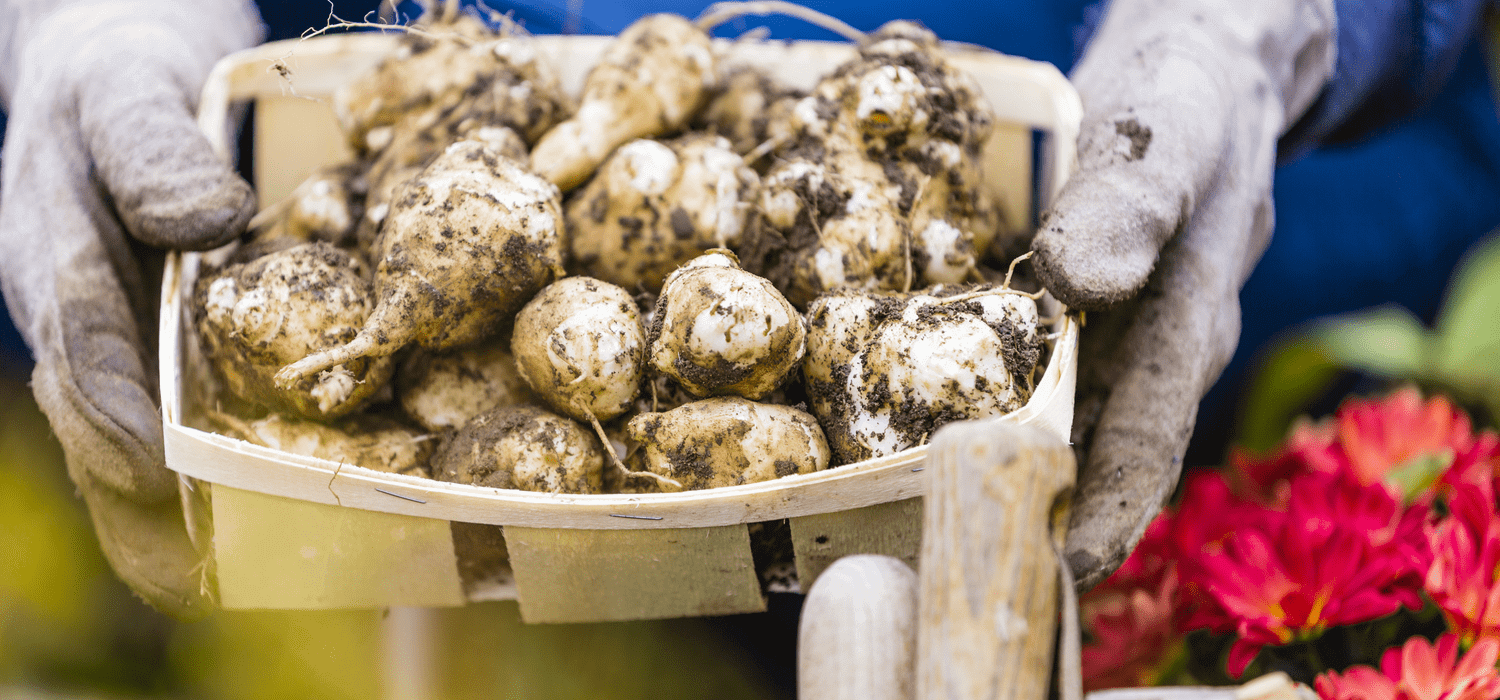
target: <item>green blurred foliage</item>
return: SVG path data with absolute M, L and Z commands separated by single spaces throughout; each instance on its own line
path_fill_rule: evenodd
M 1257 376 L 1242 404 L 1239 445 L 1254 451 L 1267 451 L 1283 440 L 1292 421 L 1346 369 L 1401 381 L 1410 381 L 1446 394 L 1477 411 L 1476 423 L 1491 424 L 1500 417 L 1500 231 L 1477 244 L 1466 256 L 1454 276 L 1434 326 L 1429 329 L 1402 307 L 1383 307 L 1325 319 L 1299 329 L 1286 336 L 1263 359 Z
M 752 664 L 696 619 L 579 625 L 522 625 L 516 603 L 506 601 L 439 612 L 440 648 L 436 659 L 442 670 L 444 697 L 456 700 L 508 698 L 532 700 L 610 698 L 769 698 L 772 694 L 741 670 Z
M 61 451 L 27 389 L 19 384 L 0 382 L 0 698 L 188 698 L 209 700 L 366 699 L 382 697 L 382 611 L 219 612 L 202 621 L 180 625 L 144 606 L 113 576 L 98 549 L 85 508 L 66 477 Z M 773 695 L 739 650 L 699 620 L 685 620 L 589 625 L 523 626 L 514 603 L 492 603 L 436 612 L 433 640 L 439 700 L 508 698 L 569 699 L 769 698 Z

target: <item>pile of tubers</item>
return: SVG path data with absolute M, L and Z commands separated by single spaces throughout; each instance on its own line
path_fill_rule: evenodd
M 357 159 L 315 173 L 285 201 L 262 212 L 239 247 L 199 275 L 192 298 L 195 330 L 223 395 L 207 418 L 225 433 L 271 447 L 382 470 L 492 488 L 574 493 L 678 491 L 764 481 L 893 454 L 920 445 L 944 422 L 1013 412 L 1029 399 L 1047 351 L 1035 299 L 986 265 L 1000 248 L 1002 215 L 982 183 L 982 150 L 994 117 L 974 81 L 946 61 L 934 34 L 911 22 L 892 22 L 861 41 L 857 55 L 805 94 L 725 59 L 733 45 L 711 39 L 705 27 L 675 15 L 645 16 L 619 36 L 588 75 L 579 102 L 569 99 L 531 37 L 507 22 L 497 31 L 448 3 L 423 15 L 393 55 L 337 93 L 334 106 Z

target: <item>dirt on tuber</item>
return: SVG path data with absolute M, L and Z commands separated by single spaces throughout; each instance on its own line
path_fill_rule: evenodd
M 604 454 L 593 433 L 575 421 L 532 406 L 500 407 L 478 415 L 445 440 L 432 460 L 433 478 L 443 481 L 495 488 L 560 493 L 597 493 L 601 491 Z
M 409 344 L 440 350 L 476 342 L 500 330 L 537 291 L 563 274 L 564 248 L 561 231 L 560 195 L 557 188 L 480 141 L 461 141 L 451 146 L 419 176 L 402 187 L 381 236 L 375 283 L 378 302 L 356 337 L 344 345 L 309 355 L 277 372 L 276 384 L 287 387 L 330 367 L 359 358 L 388 356 Z
M 810 415 L 793 407 L 758 403 L 738 397 L 718 397 L 690 403 L 663 413 L 647 413 L 632 418 L 627 427 L 629 438 L 639 444 L 644 469 L 681 483 L 684 489 L 699 489 L 766 481 L 794 474 L 807 474 L 827 468 L 831 454 L 818 422 Z
M 728 250 L 713 250 L 685 264 L 667 278 L 655 307 L 649 333 L 650 365 L 657 372 L 671 378 L 696 397 L 735 395 L 757 400 L 780 386 L 800 363 L 805 352 L 806 333 L 802 316 L 769 281 L 740 269 L 737 258 Z
M 361 260 L 327 243 L 297 244 L 215 270 L 208 271 L 196 281 L 194 293 L 195 326 L 207 360 L 232 394 L 268 408 L 310 418 L 334 418 L 354 412 L 388 381 L 393 371 L 393 362 L 387 357 L 352 357 L 335 361 L 285 384 L 273 381 L 279 368 L 301 357 L 339 347 L 356 337 L 375 307 L 373 290 Z

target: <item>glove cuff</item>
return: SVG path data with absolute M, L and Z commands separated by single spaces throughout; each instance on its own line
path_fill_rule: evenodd
M 0 107 L 8 111 L 27 61 L 54 55 L 64 62 L 82 38 L 117 26 L 145 22 L 159 23 L 174 30 L 191 49 L 192 65 L 183 65 L 183 76 L 195 88 L 200 85 L 215 61 L 228 53 L 260 43 L 266 32 L 254 4 L 247 0 L 0 0 Z
M 1337 50 L 1334 0 L 1267 0 L 1259 3 L 1240 0 L 1170 0 L 1166 2 L 1139 0 L 1115 0 L 1109 3 L 1101 24 L 1072 76 L 1091 111 L 1113 111 L 1113 106 L 1088 105 L 1091 92 L 1120 93 L 1122 80 L 1148 84 L 1152 76 L 1152 60 L 1142 54 L 1167 45 L 1188 53 L 1184 58 L 1199 64 L 1231 101 L 1237 96 L 1259 92 L 1267 81 L 1278 97 L 1284 125 L 1292 123 L 1314 103 L 1332 73 Z M 1127 92 L 1157 89 L 1161 86 L 1135 84 L 1122 87 Z M 1099 12 L 1086 12 L 1086 17 L 1098 17 Z M 1096 83 L 1105 89 L 1093 90 Z

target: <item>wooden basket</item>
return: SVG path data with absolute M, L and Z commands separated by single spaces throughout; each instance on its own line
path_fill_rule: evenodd
M 189 252 L 169 259 L 163 284 L 160 338 L 161 391 L 167 465 L 181 475 L 189 530 L 203 546 L 211 539 L 220 603 L 227 608 L 327 608 L 461 605 L 467 601 L 515 598 L 529 622 L 623 620 L 763 611 L 765 603 L 751 552 L 749 524 L 788 519 L 798 574 L 804 589 L 835 559 L 849 553 L 889 553 L 915 566 L 920 538 L 925 446 L 885 458 L 762 483 L 682 493 L 630 495 L 560 495 L 451 484 L 284 453 L 185 425 L 185 393 L 208 382 L 186 305 L 203 256 Z M 233 104 L 255 101 L 256 184 L 263 204 L 278 201 L 316 167 L 348 157 L 325 97 L 393 50 L 394 35 L 357 34 L 269 44 L 227 57 L 210 73 L 199 108 L 199 124 L 222 155 L 228 158 Z M 1053 66 L 957 45 L 950 50 L 951 61 L 971 73 L 995 108 L 999 126 L 986 151 L 989 182 L 1008 211 L 1027 216 L 1033 192 L 1048 200 L 1072 170 L 1081 107 L 1073 88 Z M 1039 425 L 1067 440 L 1072 418 L 1078 331 L 1076 321 L 1062 319 L 1049 364 L 1030 402 L 1017 412 L 991 420 Z M 852 45 L 822 42 L 764 43 L 725 46 L 731 60 L 763 65 L 784 83 L 804 89 L 855 53 Z M 541 37 L 535 39 L 574 96 L 610 37 Z M 452 537 L 461 529 L 465 537 L 503 538 L 510 560 L 479 582 L 460 575 Z M 1040 178 L 1032 174 L 1033 131 L 1043 132 Z M 277 60 L 291 70 L 290 82 L 275 69 Z

